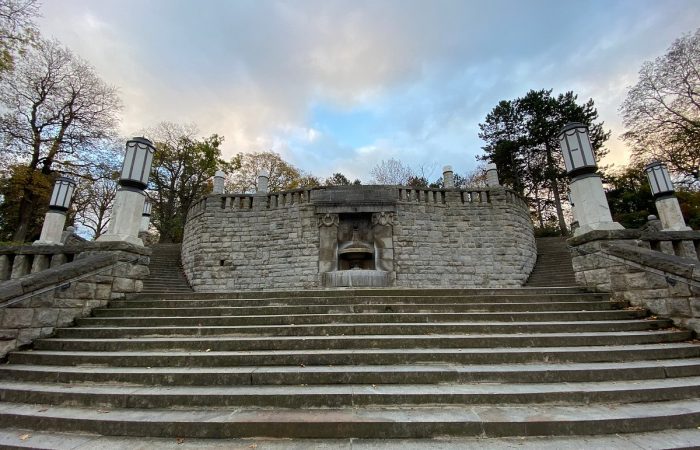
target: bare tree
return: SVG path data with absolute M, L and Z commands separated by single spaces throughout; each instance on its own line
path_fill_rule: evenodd
M 622 137 L 633 146 L 633 156 L 638 163 L 654 159 L 666 162 L 671 170 L 679 175 L 689 175 L 698 169 L 700 162 L 700 28 L 695 33 L 682 36 L 673 43 L 666 54 L 642 65 L 637 84 L 630 89 L 621 109 L 627 131 Z
M 11 69 L 16 55 L 24 49 L 27 45 L 37 38 L 38 34 L 34 21 L 34 18 L 39 15 L 37 0 L 0 0 L 0 75 L 4 72 Z
M 407 185 L 418 176 L 411 167 L 405 165 L 400 161 L 392 158 L 387 161 L 383 160 L 372 169 L 370 171 L 371 179 L 371 183 L 385 185 Z
M 95 240 L 107 230 L 118 187 L 117 179 L 119 174 L 118 164 L 106 164 L 79 180 L 72 204 L 75 211 L 75 222 L 88 230 Z
M 117 115 L 122 107 L 115 88 L 108 85 L 99 78 L 92 67 L 56 41 L 50 40 L 41 40 L 18 61 L 13 71 L 0 82 L 0 103 L 4 108 L 4 112 L 0 117 L 0 135 L 4 141 L 5 149 L 32 172 L 38 171 L 45 175 L 51 174 L 54 170 L 89 165 L 100 159 L 99 150 L 107 147 L 98 144 L 113 134 L 117 124 Z M 27 236 L 29 220 L 33 209 L 40 207 L 30 189 L 26 189 L 19 204 L 18 221 L 12 240 L 23 241 Z

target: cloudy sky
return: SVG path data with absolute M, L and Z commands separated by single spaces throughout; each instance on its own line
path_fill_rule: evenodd
M 554 89 L 555 93 L 573 90 L 583 99 L 594 98 L 601 117 L 612 131 L 607 163 L 624 164 L 628 158 L 624 144 L 617 139 L 622 130 L 619 107 L 642 62 L 662 55 L 675 38 L 700 26 L 700 0 L 591 0 L 587 1 L 539 0 L 319 0 L 43 0 L 40 28 L 45 35 L 57 38 L 93 65 L 106 81 L 119 87 L 125 107 L 121 126 L 124 136 L 163 121 L 197 124 L 203 135 L 215 133 L 225 136 L 224 152 L 227 157 L 239 152 L 274 150 L 300 168 L 323 178 L 337 171 L 369 181 L 369 169 L 382 159 L 397 158 L 415 167 L 435 168 L 431 178 L 439 176 L 443 165 L 450 164 L 460 173 L 473 169 L 482 144 L 478 137 L 478 124 L 499 100 L 519 97 L 531 89 Z

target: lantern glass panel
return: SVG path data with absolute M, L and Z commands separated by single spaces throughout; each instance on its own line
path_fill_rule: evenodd
M 566 126 L 559 135 L 560 145 L 563 156 L 566 169 L 570 174 L 578 172 L 594 172 L 597 167 L 593 150 L 589 138 L 587 129 L 583 124 L 573 123 Z
M 144 203 L 143 211 L 143 215 L 145 216 L 149 216 L 151 215 L 152 205 L 150 201 L 146 200 Z
M 667 167 L 663 164 L 657 162 L 649 165 L 645 168 L 653 196 L 657 196 L 674 192 L 674 188 Z
M 127 142 L 124 162 L 121 175 L 120 184 L 128 186 L 132 186 L 144 189 L 147 185 L 154 153 L 154 149 L 152 143 L 148 140 L 144 138 L 135 138 Z
M 71 179 L 66 177 L 59 177 L 55 182 L 50 200 L 49 207 L 53 209 L 62 210 L 68 210 L 75 186 L 75 182 Z

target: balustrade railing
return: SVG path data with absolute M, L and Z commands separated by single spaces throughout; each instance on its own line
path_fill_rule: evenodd
M 84 249 L 66 246 L 44 246 L 18 245 L 0 247 L 0 281 L 19 278 L 29 274 L 38 272 L 64 264 L 68 263 L 73 261 L 77 255 L 81 253 Z

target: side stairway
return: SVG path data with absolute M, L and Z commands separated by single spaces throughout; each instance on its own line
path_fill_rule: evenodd
M 141 294 L 94 311 L 94 317 L 78 319 L 76 327 L 57 329 L 54 337 L 37 341 L 32 350 L 10 353 L 8 363 L 0 366 L 0 428 L 53 431 L 107 435 L 170 438 L 206 438 L 269 437 L 282 438 L 397 438 L 607 435 L 681 429 L 697 438 L 700 419 L 700 348 L 688 331 L 673 328 L 669 320 L 649 316 L 646 311 L 610 302 L 606 294 L 586 293 L 575 288 L 471 289 L 420 290 L 382 289 L 284 292 Z
M 537 239 L 537 245 L 538 257 L 534 268 L 526 284 L 529 287 L 568 287 L 577 285 L 572 264 L 572 258 L 566 242 L 566 238 L 558 237 L 543 237 Z
M 193 292 L 187 281 L 182 270 L 180 257 L 181 251 L 181 244 L 157 244 L 151 247 L 152 251 L 149 267 L 150 273 L 149 277 L 144 280 L 143 294 L 156 293 L 182 293 Z

